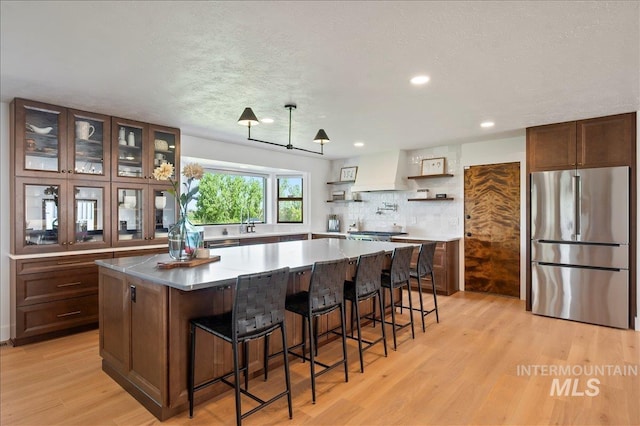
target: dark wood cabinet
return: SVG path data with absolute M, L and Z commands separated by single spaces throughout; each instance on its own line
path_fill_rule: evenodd
M 623 114 L 541 126 L 527 128 L 527 154 L 529 171 L 565 170 L 573 168 L 584 168 L 618 166 L 631 166 L 634 156 L 634 146 L 632 142 L 635 137 L 636 119 L 636 113 Z
M 437 294 L 447 295 L 447 296 L 459 291 L 459 240 L 451 241 L 437 241 L 433 267 L 436 284 L 436 290 Z M 421 244 L 430 240 L 412 239 L 392 239 L 393 242 L 399 242 Z M 428 292 L 431 292 L 431 287 L 430 278 L 425 278 L 422 288 Z M 419 247 L 414 249 L 411 266 L 414 267 L 417 263 Z M 412 279 L 412 288 L 417 289 L 417 281 Z
M 168 405 L 168 375 L 166 374 L 168 337 L 167 324 L 168 287 L 146 283 L 139 279 L 103 269 L 100 275 L 99 298 L 102 307 L 99 319 L 100 326 L 99 345 L 100 355 L 113 370 L 136 386 L 138 392 L 142 392 L 159 406 Z M 122 309 L 108 309 L 109 306 L 118 306 Z
M 113 257 L 112 247 L 141 247 L 168 243 L 168 230 L 178 217 L 175 198 L 170 192 L 172 184 L 155 180 L 152 175 L 155 166 L 167 161 L 174 165 L 174 178 L 180 173 L 180 129 L 173 128 L 17 98 L 10 105 L 10 163 L 11 231 L 11 255 L 28 255 L 19 260 L 12 260 L 11 282 L 12 286 L 11 337 L 16 345 L 66 334 L 88 326 L 95 327 L 97 320 L 97 267 L 88 259 Z M 90 249 L 103 251 L 95 255 L 78 255 L 73 252 Z M 56 257 L 41 257 L 57 253 L 71 255 Z M 47 265 L 28 268 L 23 265 Z
M 113 230 L 111 246 L 116 247 L 154 245 L 168 243 L 168 230 L 176 221 L 178 210 L 175 197 L 168 191 L 172 188 L 170 184 L 160 184 L 113 182 L 111 186 L 111 197 L 113 201 L 111 209 L 111 226 Z
M 12 328 L 11 332 L 13 344 L 18 345 L 42 340 L 96 327 L 98 322 L 98 267 L 94 262 L 98 259 L 111 258 L 111 253 L 98 254 L 17 260 L 11 260 L 11 294 L 14 301 Z
M 577 121 L 577 168 L 619 166 L 630 166 L 635 157 L 634 153 L 636 128 L 636 113 L 629 113 Z

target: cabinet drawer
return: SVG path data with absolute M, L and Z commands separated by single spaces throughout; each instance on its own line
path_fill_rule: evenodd
M 50 273 L 28 274 L 18 275 L 16 279 L 16 305 L 19 306 L 29 305 L 82 296 L 97 294 L 98 290 L 98 268 L 96 264 L 91 267 L 81 268 L 65 271 L 58 271 Z
M 79 326 L 96 323 L 98 322 L 98 294 L 58 301 L 18 307 L 16 309 L 16 337 L 20 338 L 24 338 L 67 329 Z
M 96 267 L 95 260 L 112 258 L 112 253 L 101 253 L 89 255 L 62 256 L 54 257 L 37 258 L 20 260 L 16 260 L 16 271 L 18 275 L 57 271 L 66 271 L 67 275 L 70 268 L 87 268 Z

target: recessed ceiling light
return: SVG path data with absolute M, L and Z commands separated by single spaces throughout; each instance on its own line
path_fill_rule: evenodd
M 495 124 L 494 122 L 490 121 L 485 121 L 480 124 L 482 128 L 489 128 L 494 126 Z
M 274 122 L 275 121 L 271 118 L 265 118 L 261 119 L 261 122 L 266 124 L 270 124 Z
M 364 145 L 364 143 L 362 142 L 355 142 L 353 145 L 356 147 L 363 147 Z
M 410 82 L 415 85 L 421 85 L 425 84 L 430 81 L 430 77 L 425 75 L 419 75 L 412 78 L 411 78 Z

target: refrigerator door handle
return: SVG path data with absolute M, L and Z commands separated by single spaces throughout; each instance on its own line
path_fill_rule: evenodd
M 574 188 L 573 192 L 574 198 L 574 239 L 579 241 L 581 232 L 581 223 L 580 219 L 581 215 L 581 202 L 582 192 L 581 177 L 578 175 L 574 175 Z

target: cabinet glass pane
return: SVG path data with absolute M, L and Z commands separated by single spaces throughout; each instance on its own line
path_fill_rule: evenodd
M 25 211 L 25 215 L 24 220 L 26 245 L 43 245 L 58 244 L 59 237 L 58 228 L 58 207 L 60 186 L 54 185 L 49 186 L 43 185 L 25 185 Z
M 75 186 L 74 218 L 75 234 L 75 242 L 78 244 L 92 242 L 104 242 L 104 190 L 100 187 Z
M 142 143 L 143 129 L 135 127 L 125 126 L 118 127 L 118 176 L 125 177 L 142 177 L 142 165 L 143 161 L 142 148 Z
M 143 210 L 145 206 L 143 202 L 143 195 L 142 190 L 136 189 L 118 189 L 118 241 L 133 240 L 139 240 L 143 239 Z
M 167 238 L 169 228 L 176 223 L 176 198 L 165 190 L 156 189 L 154 191 L 154 216 L 155 220 L 154 225 L 154 238 Z
M 89 118 L 75 116 L 75 135 L 74 139 L 75 143 L 75 174 L 95 174 L 104 175 L 104 137 L 105 123 L 100 120 L 96 120 Z
M 176 135 L 159 131 L 153 131 L 154 145 L 154 168 L 166 162 L 170 163 L 175 166 L 176 164 Z M 172 177 L 175 178 L 175 169 Z
M 59 143 L 58 136 L 59 132 L 58 123 L 59 114 L 56 112 L 37 109 L 27 107 L 25 113 L 25 122 L 26 126 L 24 146 L 25 150 L 24 168 L 29 170 L 52 171 L 59 171 Z

